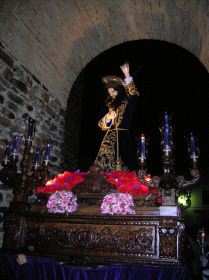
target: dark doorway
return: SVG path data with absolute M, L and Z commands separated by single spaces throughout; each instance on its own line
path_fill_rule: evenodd
M 200 149 L 200 166 L 203 173 L 207 173 L 209 164 L 209 139 L 208 126 L 209 128 L 208 115 L 209 108 L 208 99 L 208 86 L 209 76 L 207 71 L 198 59 L 188 51 L 174 44 L 162 41 L 152 40 L 142 40 L 138 41 L 127 42 L 116 46 L 102 53 L 90 62 L 86 67 L 81 74 L 83 83 L 82 87 L 83 91 L 82 113 L 81 122 L 78 167 L 81 171 L 86 171 L 94 161 L 102 139 L 103 134 L 97 126 L 98 117 L 100 109 L 104 103 L 105 95 L 105 90 L 101 80 L 103 76 L 110 75 L 117 75 L 123 77 L 120 67 L 124 62 L 129 62 L 132 76 L 137 87 L 141 94 L 137 107 L 137 111 L 134 117 L 132 130 L 137 137 L 140 133 L 144 133 L 149 136 L 148 153 L 148 168 L 151 174 L 155 175 L 161 173 L 162 169 L 161 160 L 161 136 L 159 129 L 164 111 L 168 111 L 172 116 L 172 123 L 175 128 L 173 136 L 175 148 L 176 167 L 177 173 L 186 173 L 189 167 L 186 136 L 191 131 L 197 135 Z

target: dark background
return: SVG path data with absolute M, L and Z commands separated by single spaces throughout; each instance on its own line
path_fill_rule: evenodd
M 162 119 L 164 111 L 168 111 L 172 118 L 172 123 L 174 127 L 174 131 L 173 135 L 176 173 L 186 175 L 189 169 L 189 162 L 186 137 L 189 132 L 193 132 L 197 135 L 200 152 L 199 166 L 201 170 L 202 175 L 205 176 L 209 173 L 209 124 L 208 120 L 209 116 L 208 96 L 209 82 L 209 76 L 207 70 L 195 56 L 186 50 L 176 45 L 162 41 L 147 40 L 127 42 L 116 46 L 102 53 L 89 63 L 82 73 L 84 84 L 81 131 L 79 157 L 79 168 L 85 172 L 94 161 L 104 134 L 99 129 L 97 126 L 98 115 L 104 103 L 106 91 L 101 80 L 103 76 L 110 75 L 124 76 L 119 66 L 126 62 L 130 63 L 130 72 L 140 93 L 140 97 L 137 105 L 137 109 L 133 121 L 132 131 L 136 137 L 143 132 L 149 138 L 148 147 L 148 169 L 152 175 L 159 175 L 162 171 L 161 155 L 162 157 L 161 138 L 159 128 L 162 124 Z

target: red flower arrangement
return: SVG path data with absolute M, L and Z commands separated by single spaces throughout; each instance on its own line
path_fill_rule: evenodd
M 122 192 L 123 193 L 128 193 L 134 195 L 140 194 L 140 195 L 144 194 L 145 195 L 149 193 L 149 188 L 141 183 L 139 181 L 136 175 L 136 172 L 134 171 L 130 172 L 126 171 L 112 171 L 114 172 L 104 173 L 105 178 L 106 176 L 106 181 L 115 185 L 118 191 Z
M 36 194 L 44 193 L 49 194 L 51 194 L 57 191 L 66 190 L 71 190 L 74 186 L 83 182 L 84 180 L 83 175 L 86 173 L 78 172 L 71 172 L 65 171 L 64 173 L 60 174 L 57 175 L 54 179 L 47 181 L 46 185 L 36 188 Z
M 117 190 L 123 193 L 126 193 L 134 195 L 145 195 L 150 192 L 148 187 L 144 185 L 139 182 L 135 171 L 130 172 L 126 171 L 114 171 L 110 172 L 100 172 L 105 178 L 106 182 L 114 184 Z M 71 190 L 74 186 L 83 182 L 84 180 L 84 176 L 88 173 L 82 172 L 70 172 L 66 171 L 63 173 L 58 175 L 53 179 L 48 181 L 45 186 L 43 186 L 36 188 L 36 194 L 44 193 L 51 194 L 57 191 L 67 190 Z

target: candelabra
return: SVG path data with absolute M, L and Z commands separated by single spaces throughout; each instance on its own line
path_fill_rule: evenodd
M 13 133 L 10 140 L 5 140 L 5 144 L 3 156 L 2 168 L 0 172 L 0 180 L 6 185 L 13 189 L 16 201 L 26 201 L 28 196 L 32 194 L 35 187 L 39 186 L 43 184 L 48 180 L 50 176 L 49 169 L 49 163 L 52 143 L 49 139 L 43 151 L 40 147 L 33 147 L 33 142 L 35 135 L 36 128 L 36 124 L 35 120 L 29 117 L 24 137 L 24 146 L 23 153 L 21 154 L 22 149 L 21 148 L 22 140 L 23 136 L 17 132 Z
M 199 172 L 197 166 L 199 154 L 199 150 L 197 146 L 195 135 L 191 132 L 190 134 L 188 146 L 189 155 L 191 163 L 191 170 L 190 168 L 191 179 L 187 180 L 184 176 L 175 174 L 174 166 L 173 147 L 173 138 L 172 140 L 173 129 L 167 112 L 165 112 L 163 125 L 161 129 L 162 137 L 162 141 L 163 153 L 162 157 L 163 169 L 163 174 L 160 176 L 151 176 L 147 174 L 147 167 L 146 163 L 147 155 L 147 143 L 145 135 L 142 134 L 140 138 L 138 152 L 139 167 L 138 176 L 139 181 L 147 186 L 151 189 L 153 188 L 159 190 L 157 195 L 162 197 L 162 206 L 179 206 L 183 209 L 191 206 L 191 186 L 196 183 L 199 179 Z M 186 205 L 183 205 L 178 199 L 179 195 L 184 195 L 186 201 Z

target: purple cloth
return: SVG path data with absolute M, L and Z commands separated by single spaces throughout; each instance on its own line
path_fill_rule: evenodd
M 34 280 L 36 279 L 32 264 L 29 263 L 25 263 L 19 266 L 19 271 L 18 276 L 20 280 Z
M 110 280 L 135 280 L 139 279 L 148 280 L 191 280 L 190 275 L 186 267 L 182 266 L 176 266 L 156 265 L 124 264 L 116 264 L 101 266 L 95 268 L 89 267 L 85 267 L 73 266 L 57 262 L 51 259 L 44 258 L 40 257 L 30 256 L 28 258 L 28 262 L 31 266 L 32 270 L 30 271 L 35 274 L 35 279 L 42 280 L 88 280 L 103 280 L 101 279 Z M 7 276 L 7 279 L 15 280 L 19 280 L 19 267 L 17 263 L 15 254 L 5 253 L 0 256 L 0 275 L 4 275 Z

